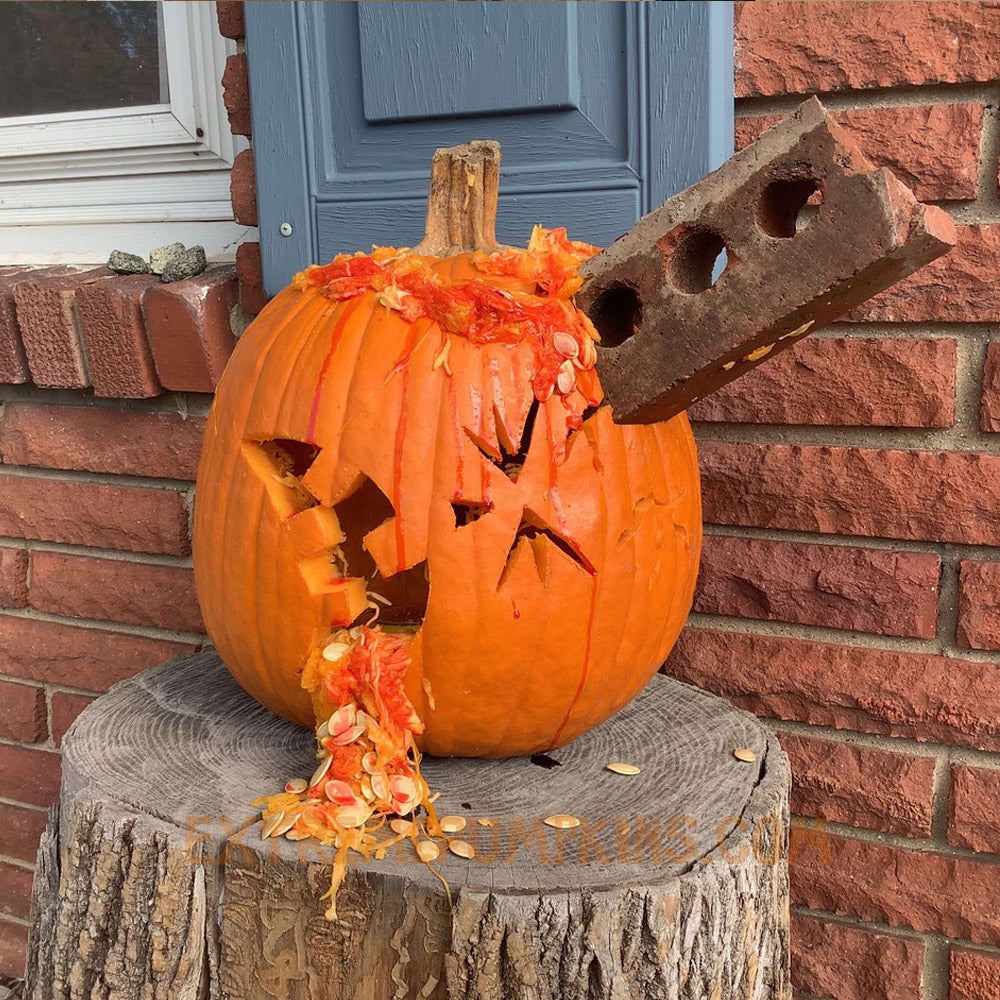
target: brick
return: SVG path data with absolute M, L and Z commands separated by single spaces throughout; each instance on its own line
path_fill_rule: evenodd
M 934 654 L 912 653 L 687 626 L 663 669 L 673 676 L 723 696 L 758 715 L 877 734 L 906 737 L 1000 751 L 1000 664 L 972 662 Z
M 0 267 L 0 384 L 17 384 L 29 381 L 29 372 L 17 322 L 13 296 L 13 284 L 26 273 L 27 269 L 23 267 Z
M 28 869 L 17 867 L 8 863 L 0 861 L 0 915 L 12 916 L 24 920 L 28 919 L 30 907 L 30 899 L 32 883 L 32 872 Z
M 803 829 L 800 824 L 792 824 L 789 851 L 792 903 L 873 922 L 933 932 L 982 944 L 1000 944 L 1000 910 L 995 903 L 1000 891 L 1000 864 L 897 847 Z
M 27 403 L 7 403 L 0 421 L 0 456 L 5 464 L 105 473 L 190 480 L 195 480 L 206 420 L 199 416 L 186 417 L 176 413 L 139 412 L 104 406 L 68 406 Z
M 923 944 L 918 940 L 880 933 L 795 913 L 791 918 L 792 981 L 796 988 L 814 996 L 830 997 L 834 1000 L 916 1000 L 920 996 L 923 961 Z
M 0 615 L 0 672 L 16 677 L 101 693 L 116 682 L 126 679 L 147 668 L 194 651 L 197 644 L 158 639 L 98 628 L 92 628 L 11 616 Z
M 50 751 L 10 744 L 0 744 L 0 798 L 10 799 L 35 807 L 49 807 L 57 800 L 60 786 L 60 754 Z M 33 860 L 33 854 L 29 856 L 15 855 L 26 860 Z M 4 851 L 0 846 L 0 854 L 11 854 L 14 852 Z
M 914 837 L 928 837 L 931 832 L 935 762 L 934 758 L 883 750 L 838 740 L 780 732 L 780 743 L 790 758 L 793 776 L 792 811 L 798 815 L 819 818 L 858 827 Z
M 240 152 L 236 157 L 232 166 L 230 189 L 235 221 L 243 225 L 258 226 L 258 217 L 253 155 L 251 150 L 247 149 Z
M 990 81 L 1000 76 L 1000 20 L 996 3 L 960 2 L 911 3 L 883 2 L 835 2 L 831 0 L 801 3 L 760 0 L 740 5 L 736 23 L 736 96 L 769 95 L 920 84 Z
M 0 473 L 0 535 L 132 551 L 186 555 L 190 552 L 187 503 L 184 495 L 174 490 L 124 486 Z
M 950 950 L 950 987 L 949 1000 L 996 1000 L 1000 995 L 1000 955 L 978 951 L 953 945 Z
M 903 552 L 710 535 L 705 537 L 693 610 L 705 613 L 814 625 L 882 634 L 931 638 L 937 635 L 938 587 L 941 560 L 934 554 Z
M 240 303 L 243 310 L 250 315 L 256 315 L 263 309 L 268 300 L 264 290 L 260 246 L 259 242 L 246 242 L 237 247 L 236 262 L 240 293 Z
M 687 413 L 693 421 L 736 422 L 838 426 L 949 427 L 954 424 L 956 361 L 956 341 L 949 338 L 918 340 L 914 339 L 808 338 L 694 404 Z
M 922 201 L 958 200 L 974 200 L 977 192 L 980 137 L 983 120 L 983 105 L 968 104 L 890 107 L 833 112 L 834 119 L 846 128 L 863 153 L 877 166 L 890 168 Z M 781 119 L 781 114 L 739 118 L 736 123 L 736 148 L 742 148 L 755 139 L 761 132 Z
M 705 522 L 849 535 L 994 545 L 1000 531 L 1000 455 L 966 452 L 930 452 L 780 444 L 701 441 L 699 447 Z
M 179 391 L 212 392 L 235 345 L 230 313 L 237 301 L 238 289 L 234 267 L 214 268 L 194 278 L 149 288 L 143 300 L 143 312 L 160 382 L 167 388 Z
M 145 398 L 159 395 L 162 390 L 156 375 L 151 352 L 146 338 L 140 303 L 145 290 L 160 282 L 156 275 L 132 275 L 113 278 L 81 287 L 77 293 L 76 300 L 92 383 L 96 396 L 116 398 Z
M 0 920 L 0 974 L 16 980 L 23 978 L 25 970 L 28 934 L 28 929 L 26 925 Z
M 95 619 L 195 632 L 204 631 L 195 591 L 193 570 L 189 568 L 34 550 L 31 560 L 31 582 L 30 605 L 37 610 L 65 616 Z
M 21 806 L 0 802 L 0 854 L 9 857 L 28 862 L 34 862 L 36 856 L 38 841 L 46 825 L 47 813 L 40 809 L 31 809 Z M 9 794 L 0 777 L 0 796 L 5 796 Z
M 980 417 L 980 426 L 983 431 L 992 432 L 1000 432 L 1000 342 L 990 342 L 987 346 L 982 382 L 982 395 Z
M 0 680 L 0 738 L 28 743 L 35 743 L 44 740 L 48 736 L 47 713 L 44 690 L 40 687 Z
M 67 274 L 37 275 L 18 281 L 13 288 L 16 315 L 32 379 L 39 386 L 50 388 L 84 388 L 91 385 L 75 299 L 76 290 L 86 283 L 109 276 L 113 272 L 101 267 L 76 271 Z
M 26 550 L 7 547 L 0 547 L 0 606 L 7 607 L 25 607 L 27 603 L 27 574 L 28 556 Z
M 80 714 L 95 699 L 90 696 L 64 692 L 54 692 L 52 696 L 52 736 L 56 745 L 61 747 L 62 741 L 70 727 Z
M 954 845 L 980 852 L 1000 853 L 1000 770 L 953 764 L 951 768 L 951 790 L 948 807 L 948 840 Z
M 216 6 L 219 31 L 225 38 L 240 39 L 245 35 L 243 4 L 242 0 L 217 0 Z
M 232 134 L 250 136 L 252 132 L 247 59 L 245 52 L 228 56 L 222 78 L 222 83 L 224 90 L 224 101 Z
M 957 244 L 950 252 L 877 295 L 842 318 L 846 322 L 874 322 L 897 323 L 924 322 L 995 322 L 1000 310 L 1000 224 L 978 224 L 957 227 Z
M 988 650 L 1000 650 L 1000 563 L 965 560 L 960 563 L 960 576 L 957 631 L 957 641 L 959 646 Z

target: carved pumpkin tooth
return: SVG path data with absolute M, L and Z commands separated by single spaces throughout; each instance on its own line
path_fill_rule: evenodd
M 312 787 L 318 785 L 326 775 L 332 763 L 332 758 L 328 756 L 318 765 L 309 781 L 309 786 Z
M 463 840 L 450 840 L 448 844 L 449 851 L 458 856 L 469 860 L 475 856 L 475 851 L 471 844 Z
M 332 642 L 323 648 L 322 654 L 323 658 L 330 662 L 337 662 L 350 652 L 352 647 L 345 643 L 341 642 Z
M 306 780 L 298 778 L 287 782 L 285 786 L 285 791 L 289 793 L 300 794 L 306 790 L 308 786 Z
M 544 824 L 553 828 L 563 830 L 577 828 L 580 824 L 580 820 L 576 817 L 566 814 L 555 814 L 544 819 Z
M 466 828 L 467 822 L 465 818 L 461 816 L 445 816 L 440 819 L 439 826 L 443 833 L 449 834 L 460 833 Z
M 434 843 L 428 840 L 424 840 L 416 843 L 416 851 L 420 860 L 425 863 L 429 863 L 437 859 L 440 854 L 440 848 Z
M 570 359 L 576 358 L 580 352 L 580 348 L 576 339 L 571 335 L 565 332 L 561 331 L 555 334 L 553 340 L 553 345 L 556 351 L 565 358 Z

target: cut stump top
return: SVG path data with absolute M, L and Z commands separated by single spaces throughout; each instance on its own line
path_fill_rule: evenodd
M 631 704 L 605 723 L 551 756 L 560 764 L 524 758 L 489 760 L 425 758 L 421 768 L 433 792 L 439 790 L 438 814 L 466 816 L 469 825 L 462 836 L 478 847 L 480 857 L 471 861 L 445 854 L 434 866 L 455 893 L 464 889 L 497 892 L 608 888 L 633 883 L 648 885 L 675 879 L 709 858 L 726 839 L 747 841 L 755 822 L 781 813 L 788 786 L 788 764 L 774 737 L 752 716 L 711 695 L 659 674 Z M 290 777 L 308 777 L 315 765 L 314 734 L 274 716 L 237 687 L 213 651 L 207 651 L 167 663 L 120 684 L 85 710 L 64 740 L 64 801 L 83 793 L 150 817 L 216 850 L 232 837 L 265 859 L 280 849 L 282 862 L 328 860 L 328 854 L 303 853 L 303 843 L 261 841 L 252 799 L 279 791 Z M 444 889 L 425 866 L 391 852 L 383 861 L 358 861 L 357 869 Z M 541 824 L 552 814 L 571 814 L 583 822 L 578 830 L 556 831 Z M 633 777 L 611 773 L 604 765 L 617 761 L 639 765 L 642 771 Z M 756 759 L 746 763 L 733 755 L 735 748 L 751 749 Z M 652 839 L 661 842 L 661 858 L 647 846 Z M 623 855 L 622 826 L 630 830 Z M 490 818 L 492 826 L 479 826 L 477 818 Z M 646 848 L 636 853 L 640 832 Z

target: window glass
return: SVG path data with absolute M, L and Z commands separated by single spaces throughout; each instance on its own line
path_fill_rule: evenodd
M 58 0 L 36 0 L 32 2 L 0 2 L 0 117 L 60 113 L 166 103 L 168 96 L 162 42 L 163 37 L 161 4 L 144 0 L 125 2 L 62 2 Z

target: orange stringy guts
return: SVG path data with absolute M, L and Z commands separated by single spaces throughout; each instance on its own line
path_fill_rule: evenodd
M 403 678 L 410 663 L 403 636 L 383 633 L 377 626 L 337 630 L 311 654 L 303 673 L 302 686 L 310 693 L 319 723 L 316 730 L 318 766 L 310 778 L 295 778 L 286 784 L 284 793 L 256 800 L 263 808 L 263 838 L 283 836 L 294 842 L 311 838 L 336 849 L 327 917 L 336 918 L 336 892 L 346 873 L 349 850 L 376 860 L 401 841 L 411 841 L 419 859 L 429 862 L 441 852 L 432 838 L 443 836 L 433 806 L 433 798 L 419 770 L 420 757 L 413 738 L 424 729 L 403 689 Z
M 439 325 L 445 339 L 439 358 L 447 371 L 447 335 L 462 336 L 477 344 L 531 344 L 534 352 L 533 392 L 541 402 L 558 392 L 576 419 L 585 405 L 596 405 L 600 395 L 595 371 L 597 332 L 590 320 L 569 301 L 584 281 L 577 271 L 582 263 L 599 251 L 597 247 L 568 239 L 564 228 L 548 230 L 535 226 L 527 250 L 507 249 L 492 253 L 478 252 L 472 255 L 473 264 L 485 277 L 452 282 L 434 271 L 435 258 L 384 247 L 376 247 L 371 254 L 339 255 L 328 265 L 311 267 L 294 278 L 297 287 L 318 287 L 331 300 L 344 301 L 373 290 L 385 307 L 395 310 L 408 322 L 427 317 Z M 508 291 L 491 283 L 487 276 L 512 277 L 534 286 L 535 292 Z

